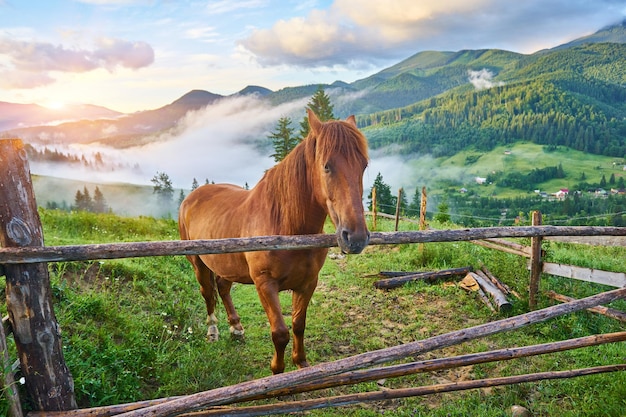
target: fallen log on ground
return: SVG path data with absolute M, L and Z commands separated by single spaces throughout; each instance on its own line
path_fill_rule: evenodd
M 351 405 L 369 401 L 380 401 L 473 389 L 525 383 L 553 379 L 563 379 L 626 370 L 626 364 L 617 364 L 572 370 L 545 372 L 504 377 L 450 383 L 410 388 L 392 389 L 339 396 L 266 405 L 202 411 L 181 415 L 180 417 L 238 416 L 243 417 L 250 417 L 275 414 L 283 414 L 308 410 Z
M 469 292 L 476 292 L 479 298 L 491 311 L 496 312 L 496 310 L 491 303 L 491 302 L 481 287 L 478 283 L 473 274 L 468 273 L 464 278 L 459 284 L 460 287 Z
M 492 282 L 506 294 L 510 294 L 514 295 L 517 299 L 521 299 L 520 295 L 516 291 L 512 290 L 509 286 L 501 281 L 481 262 L 480 263 L 481 269 L 485 274 Z
M 244 401 L 263 393 L 320 379 L 325 377 L 401 359 L 472 340 L 537 323 L 559 316 L 602 304 L 606 304 L 618 299 L 626 298 L 626 288 L 620 288 L 578 300 L 472 327 L 393 347 L 365 353 L 331 362 L 317 365 L 295 371 L 244 382 L 233 386 L 223 387 L 182 397 L 172 401 L 119 415 L 119 417 L 163 417 L 209 406 L 221 405 L 229 401 Z
M 597 306 L 586 309 L 589 311 L 596 313 L 601 314 L 606 316 L 617 320 L 626 323 L 626 312 L 602 306 Z M 548 297 L 561 302 L 570 302 L 575 300 L 575 298 L 570 297 L 557 293 L 553 291 L 549 291 L 547 294 Z
M 499 312 L 510 312 L 512 309 L 512 305 L 507 299 L 504 293 L 492 283 L 482 271 L 477 271 L 475 272 L 470 272 L 475 279 L 483 290 L 490 295 L 494 302 Z
M 436 279 L 445 278 L 460 275 L 465 275 L 473 269 L 470 265 L 466 267 L 456 268 L 438 271 L 431 271 L 415 273 L 398 273 L 403 275 L 388 278 L 374 282 L 373 285 L 379 289 L 390 289 L 399 287 L 409 282 L 424 280 L 427 281 L 432 281 Z

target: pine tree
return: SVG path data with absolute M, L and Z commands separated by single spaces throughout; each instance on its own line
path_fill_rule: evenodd
M 192 183 L 191 189 L 192 191 L 198 188 L 199 186 L 197 179 L 194 176 Z
M 288 117 L 281 117 L 279 120 L 275 131 L 267 137 L 272 140 L 274 152 L 271 156 L 277 163 L 283 160 L 300 141 L 298 137 L 293 136 L 294 129 L 290 127 L 291 123 L 291 119 Z
M 376 205 L 377 211 L 389 214 L 395 214 L 397 198 L 392 195 L 390 186 L 385 183 L 380 172 L 377 175 L 372 188 L 376 188 Z M 372 193 L 371 189 L 368 198 L 368 204 L 369 210 L 373 210 Z
M 318 89 L 311 98 L 307 106 L 307 108 L 313 111 L 321 122 L 335 119 L 333 112 L 333 106 L 330 101 L 329 97 L 325 92 L 322 86 L 319 86 Z M 310 127 L 308 122 L 308 118 L 306 115 L 300 124 L 300 136 L 303 140 L 308 135 Z
M 98 186 L 96 186 L 94 191 L 93 204 L 93 211 L 97 213 L 105 213 L 108 209 L 103 193 L 101 191 Z

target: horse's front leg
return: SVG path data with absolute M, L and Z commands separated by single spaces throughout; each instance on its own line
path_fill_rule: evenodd
M 267 315 L 269 322 L 271 331 L 271 335 L 275 350 L 274 356 L 271 362 L 271 369 L 274 374 L 282 373 L 285 368 L 284 355 L 285 349 L 289 341 L 289 330 L 285 323 L 282 313 L 278 292 L 277 284 L 270 279 L 266 280 L 261 279 L 255 281 L 256 288 L 262 305 Z
M 292 296 L 292 325 L 294 337 L 293 343 L 292 356 L 293 363 L 299 368 L 308 367 L 309 365 L 306 359 L 306 355 L 304 347 L 304 336 L 306 324 L 306 315 L 308 306 L 316 286 L 313 282 L 309 287 L 301 290 L 294 290 Z

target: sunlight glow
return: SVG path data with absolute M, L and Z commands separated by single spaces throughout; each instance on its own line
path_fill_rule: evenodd
M 41 105 L 49 109 L 54 110 L 63 110 L 66 106 L 66 104 L 64 102 L 60 101 L 50 101 L 43 104 Z

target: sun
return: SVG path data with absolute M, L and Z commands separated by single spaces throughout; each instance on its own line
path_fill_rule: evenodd
M 66 103 L 61 101 L 56 100 L 54 101 L 49 101 L 42 105 L 51 110 L 62 110 L 66 107 Z

